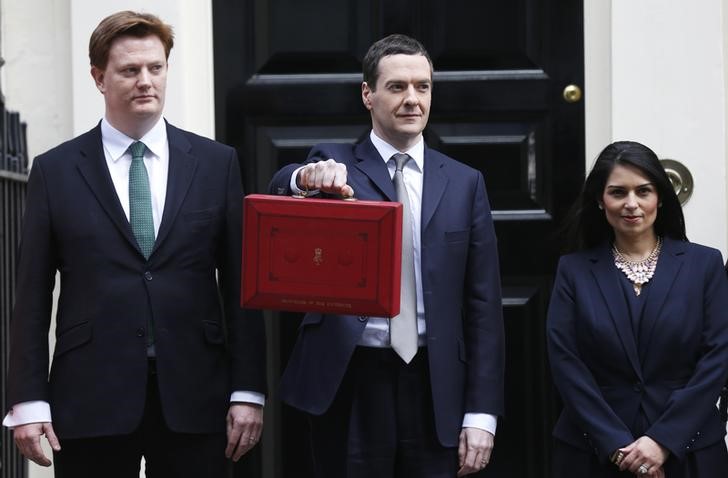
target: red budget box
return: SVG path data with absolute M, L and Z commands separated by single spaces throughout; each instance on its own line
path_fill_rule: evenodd
M 394 202 L 366 201 L 348 201 L 332 199 L 299 199 L 288 197 L 252 194 L 244 197 L 244 216 L 241 305 L 246 308 L 255 308 L 354 315 L 393 317 L 399 314 L 400 298 L 402 204 Z

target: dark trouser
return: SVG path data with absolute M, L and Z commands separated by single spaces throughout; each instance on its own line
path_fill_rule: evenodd
M 355 352 L 333 404 L 324 415 L 310 417 L 315 475 L 319 478 L 450 478 L 455 477 L 458 467 L 457 448 L 444 448 L 439 442 L 436 434 L 426 347 L 420 349 L 411 363 L 406 365 L 391 349 L 359 347 Z
M 151 478 L 223 478 L 227 476 L 228 462 L 224 456 L 226 437 L 224 433 L 214 434 L 190 434 L 173 432 L 167 426 L 163 418 L 155 371 L 152 362 L 150 366 L 144 415 L 140 425 L 131 435 L 60 440 L 61 451 L 54 454 L 55 478 L 139 478 L 141 457 L 144 456 L 146 463 L 146 477 Z

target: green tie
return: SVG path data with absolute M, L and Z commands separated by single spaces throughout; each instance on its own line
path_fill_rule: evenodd
M 143 161 L 146 144 L 136 141 L 129 147 L 132 157 L 132 162 L 129 171 L 129 200 L 130 222 L 132 230 L 142 253 L 148 259 L 152 251 L 155 240 L 155 235 L 152 210 L 151 194 L 147 170 Z
M 154 246 L 155 238 L 151 200 L 151 194 L 147 170 L 143 160 L 146 147 L 144 143 L 138 141 L 131 144 L 129 149 L 132 156 L 132 160 L 129 171 L 129 211 L 131 227 L 141 251 L 146 259 L 148 259 Z M 151 317 L 148 324 L 147 341 L 147 352 L 149 356 L 154 356 L 154 330 Z

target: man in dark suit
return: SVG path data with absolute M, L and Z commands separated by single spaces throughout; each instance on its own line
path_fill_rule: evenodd
M 390 320 L 384 318 L 306 314 L 294 351 L 282 378 L 281 395 L 287 403 L 310 414 L 314 467 L 318 477 L 449 477 L 477 472 L 487 466 L 493 445 L 497 416 L 503 413 L 504 341 L 498 259 L 494 230 L 482 174 L 424 145 L 422 133 L 428 120 L 432 87 L 432 63 L 422 44 L 404 35 L 391 35 L 373 44 L 363 60 L 362 102 L 372 115 L 372 132 L 360 144 L 320 144 L 313 148 L 305 165 L 290 165 L 278 171 L 271 182 L 271 193 L 287 194 L 300 192 L 351 195 L 368 200 L 400 201 L 404 204 L 402 309 L 400 315 Z
M 51 464 L 39 445 L 43 434 L 53 447 L 56 477 L 138 477 L 141 457 L 145 456 L 147 476 L 204 477 L 225 476 L 226 457 L 236 460 L 256 444 L 261 434 L 264 396 L 264 332 L 261 316 L 244 313 L 239 306 L 242 191 L 237 157 L 234 149 L 174 127 L 162 119 L 169 54 L 173 44 L 172 29 L 153 15 L 124 11 L 105 18 L 92 34 L 89 50 L 92 76 L 105 101 L 105 116 L 96 128 L 37 157 L 31 171 L 18 266 L 18 285 L 11 334 L 8 398 L 12 405 L 3 423 L 14 428 L 15 443 L 26 457 L 44 466 Z M 59 271 L 61 289 L 56 318 L 56 343 L 49 377 L 48 337 L 55 272 Z

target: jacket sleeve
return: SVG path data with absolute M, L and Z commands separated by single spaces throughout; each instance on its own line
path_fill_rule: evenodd
M 682 459 L 689 448 L 690 440 L 699 430 L 710 416 L 717 413 L 715 405 L 728 373 L 728 299 L 728 285 L 720 254 L 716 249 L 706 260 L 703 296 L 703 317 L 692 317 L 693 320 L 701 320 L 703 325 L 700 354 L 691 377 L 686 385 L 672 393 L 662 414 L 645 433 L 670 450 L 678 459 Z
M 26 206 L 23 221 L 22 236 L 17 265 L 17 285 L 14 310 L 10 328 L 10 351 L 8 375 L 7 400 L 9 406 L 22 402 L 35 401 L 49 401 L 48 377 L 49 361 L 48 335 L 52 311 L 53 291 L 58 263 L 53 234 L 49 197 L 41 157 L 34 162 L 28 184 Z
M 504 388 L 505 346 L 501 288 L 497 242 L 483 176 L 478 171 L 475 183 L 475 192 L 473 197 L 470 239 L 464 289 L 464 335 L 469 353 L 465 401 L 465 411 L 472 413 L 487 413 L 493 415 L 504 415 Z
M 290 187 L 291 176 L 295 170 L 302 166 L 302 164 L 294 163 L 285 166 L 276 172 L 270 182 L 268 188 L 268 194 L 277 195 L 283 195 L 288 196 L 292 194 L 292 191 Z
M 277 195 L 291 195 L 293 192 L 290 186 L 292 174 L 300 167 L 310 163 L 319 161 L 333 157 L 335 159 L 335 153 L 327 150 L 325 144 L 321 144 L 313 147 L 309 153 L 307 159 L 302 163 L 295 163 L 289 164 L 283 167 L 276 172 L 270 182 L 268 188 L 268 194 Z
M 230 391 L 250 391 L 265 394 L 266 390 L 266 342 L 264 325 L 261 312 L 256 310 L 245 310 L 240 307 L 242 240 L 242 204 L 243 194 L 237 154 L 232 150 L 229 162 L 227 193 L 226 232 L 224 244 L 220 247 L 217 262 L 221 293 L 224 306 L 232 366 Z
M 580 298 L 576 293 L 574 285 L 574 278 L 569 275 L 575 264 L 562 258 L 559 264 L 547 316 L 547 331 L 548 353 L 554 382 L 564 403 L 565 412 L 572 418 L 595 448 L 601 459 L 605 461 L 617 449 L 632 443 L 635 439 L 630 431 L 605 400 L 594 377 L 581 356 L 577 333 L 578 305 Z

